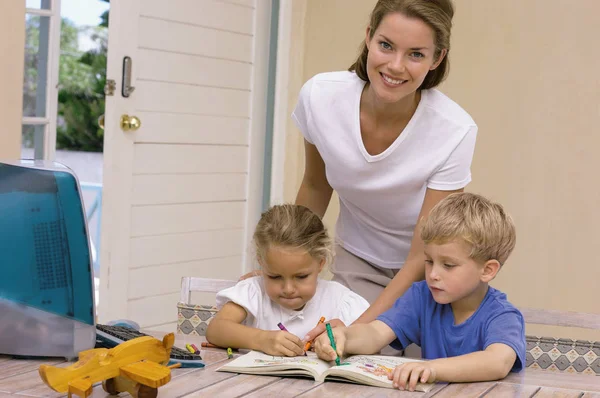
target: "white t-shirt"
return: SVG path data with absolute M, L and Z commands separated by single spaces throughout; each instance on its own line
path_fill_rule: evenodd
M 282 323 L 288 331 L 302 339 L 312 329 L 316 326 L 322 315 L 328 320 L 338 318 L 348 325 L 355 321 L 370 305 L 366 300 L 346 287 L 336 282 L 318 279 L 315 296 L 299 311 L 289 310 L 272 301 L 266 293 L 263 283 L 263 277 L 258 276 L 240 281 L 233 287 L 220 291 L 216 297 L 216 305 L 219 310 L 229 301 L 239 305 L 245 309 L 248 315 L 244 322 L 244 325 L 264 330 L 279 330 L 277 324 Z
M 363 259 L 384 268 L 401 268 L 409 251 L 411 241 L 427 188 L 438 190 L 455 190 L 465 187 L 471 180 L 470 168 L 477 134 L 477 126 L 467 112 L 437 89 L 422 90 L 421 99 L 414 115 L 394 143 L 382 153 L 373 156 L 368 153 L 363 144 L 360 127 L 360 101 L 365 82 L 352 72 L 331 72 L 314 76 L 302 86 L 297 106 L 291 116 L 307 141 L 315 145 L 325 163 L 327 180 L 340 197 L 340 212 L 336 227 L 337 238 L 344 248 Z

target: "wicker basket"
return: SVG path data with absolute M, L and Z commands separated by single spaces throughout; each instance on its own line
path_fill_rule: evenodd
M 177 333 L 181 334 L 190 335 L 205 336 L 208 325 L 218 311 L 216 307 L 211 305 L 201 305 L 185 304 L 180 302 L 177 305 L 178 315 Z
M 540 369 L 554 372 L 581 373 L 593 375 L 600 375 L 600 342 L 546 337 L 526 336 L 527 345 L 526 358 L 526 367 L 536 369 Z

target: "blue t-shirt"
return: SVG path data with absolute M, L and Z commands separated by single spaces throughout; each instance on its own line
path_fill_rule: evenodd
M 426 282 L 415 282 L 404 295 L 397 300 L 392 308 L 380 315 L 377 319 L 383 322 L 393 330 L 398 338 L 391 344 L 394 348 L 401 349 L 413 343 L 421 347 L 423 359 L 432 359 L 452 357 L 483 350 L 493 343 L 504 343 L 515 351 L 517 358 L 511 371 L 519 371 L 524 368 L 526 347 L 524 319 L 520 311 L 508 302 L 504 293 L 490 287 L 479 307 L 473 315 L 461 324 L 455 325 L 451 304 L 439 304 L 434 300 Z

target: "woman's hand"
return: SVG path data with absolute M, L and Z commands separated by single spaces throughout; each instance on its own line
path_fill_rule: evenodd
M 308 333 L 304 338 L 305 342 L 316 340 L 315 339 L 326 331 L 325 322 L 318 324 L 315 328 L 314 328 L 308 332 Z M 338 318 L 327 321 L 326 322 L 330 324 L 332 328 L 341 327 L 345 327 L 345 323 Z
M 273 356 L 300 356 L 304 354 L 303 342 L 297 336 L 285 331 L 263 331 L 259 336 L 259 345 L 260 351 Z
M 346 342 L 346 335 L 347 327 L 339 326 L 332 330 L 334 337 L 336 347 L 335 351 L 332 346 L 329 338 L 327 334 L 321 334 L 315 341 L 314 347 L 318 357 L 322 359 L 327 361 L 331 361 L 335 360 L 338 356 L 341 357 L 344 353 Z
M 408 362 L 396 367 L 392 373 L 388 375 L 388 379 L 393 380 L 393 386 L 402 390 L 414 391 L 416 387 L 417 383 L 433 383 L 436 379 L 436 372 L 429 362 Z
M 249 278 L 257 276 L 262 276 L 262 271 L 260 270 L 255 270 L 241 276 L 237 282 L 242 281 Z

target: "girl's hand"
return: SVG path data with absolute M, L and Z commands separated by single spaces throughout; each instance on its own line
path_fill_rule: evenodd
M 299 356 L 304 355 L 304 350 L 302 341 L 297 336 L 285 331 L 262 331 L 259 337 L 259 343 L 260 351 L 273 356 Z
M 398 388 L 402 390 L 408 389 L 410 391 L 414 391 L 416 387 L 417 383 L 433 383 L 436 378 L 436 372 L 429 362 L 410 362 L 397 366 L 394 370 L 388 377 L 393 383 L 394 388 Z
M 326 332 L 322 334 L 315 340 L 314 347 L 318 357 L 322 359 L 327 361 L 331 361 L 336 360 L 337 356 L 342 357 L 344 353 L 345 344 L 346 340 L 346 327 L 338 327 L 332 330 L 334 337 L 337 350 L 334 350 L 332 346 L 329 338 Z
M 321 323 L 311 330 L 308 333 L 304 338 L 304 342 L 312 341 L 325 332 L 326 328 L 325 323 Z M 339 327 L 345 327 L 345 323 L 338 318 L 326 321 L 326 323 L 330 323 L 332 329 Z M 314 343 L 313 346 L 314 348 Z

